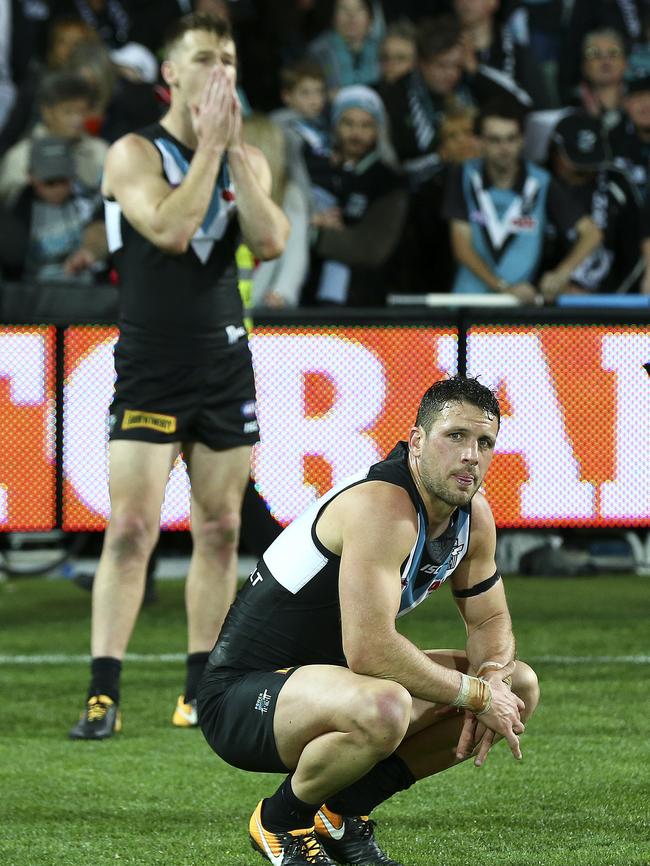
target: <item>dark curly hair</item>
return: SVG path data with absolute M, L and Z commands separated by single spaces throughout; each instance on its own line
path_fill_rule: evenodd
M 435 382 L 426 392 L 422 398 L 418 410 L 416 420 L 416 426 L 422 426 L 425 430 L 429 431 L 436 417 L 448 402 L 462 403 L 466 402 L 478 407 L 492 417 L 496 417 L 499 427 L 500 423 L 500 410 L 498 402 L 494 393 L 475 378 L 460 376 L 455 376 Z

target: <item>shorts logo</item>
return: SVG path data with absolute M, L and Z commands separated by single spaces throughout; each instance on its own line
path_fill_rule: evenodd
M 241 405 L 240 409 L 241 413 L 244 418 L 255 418 L 256 414 L 256 402 L 253 400 L 247 401 Z
M 175 416 L 153 413 L 149 413 L 136 410 L 125 410 L 122 422 L 121 429 L 126 430 L 138 428 L 146 428 L 154 430 L 158 432 L 170 434 L 176 432 L 177 426 L 177 420 Z
M 268 712 L 271 700 L 271 693 L 270 695 L 266 689 L 261 693 L 259 694 L 254 709 L 264 714 Z
M 110 413 L 109 418 L 109 433 L 112 433 L 116 425 L 117 419 L 115 415 Z
M 259 427 L 257 421 L 253 420 L 254 421 L 249 421 L 244 423 L 243 428 L 243 433 L 255 433 L 259 431 Z

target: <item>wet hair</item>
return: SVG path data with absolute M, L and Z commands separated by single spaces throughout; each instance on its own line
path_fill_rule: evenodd
M 475 378 L 460 376 L 454 376 L 434 383 L 423 396 L 419 406 L 415 422 L 416 426 L 422 426 L 427 433 L 436 419 L 446 405 L 451 402 L 460 403 L 468 403 L 482 410 L 488 415 L 497 419 L 498 426 L 500 426 L 500 408 L 495 394 Z
M 172 50 L 188 31 L 199 30 L 214 34 L 220 40 L 233 40 L 232 31 L 228 22 L 224 19 L 212 17 L 204 13 L 190 13 L 175 20 L 168 30 L 162 43 L 162 57 L 168 58 Z
M 438 55 L 446 53 L 459 45 L 461 37 L 461 26 L 455 17 L 450 15 L 443 15 L 434 18 L 422 19 L 418 25 L 415 43 L 417 56 L 420 61 L 427 61 Z
M 511 121 L 517 124 L 519 132 L 523 134 L 525 126 L 526 113 L 522 107 L 514 97 L 503 96 L 494 98 L 488 101 L 481 109 L 476 119 L 475 126 L 475 130 L 478 135 L 482 135 L 485 121 L 489 118 L 494 118 Z
M 42 80 L 38 92 L 38 105 L 47 107 L 69 101 L 83 99 L 91 106 L 94 102 L 97 96 L 95 87 L 85 78 L 80 74 L 74 71 L 62 71 L 47 73 Z M 94 51 L 96 46 L 92 46 Z
M 326 79 L 323 69 L 318 62 L 310 60 L 302 60 L 290 66 L 285 67 L 280 71 L 281 89 L 284 91 L 292 91 L 300 83 L 306 79 L 312 79 L 320 81 L 325 85 Z

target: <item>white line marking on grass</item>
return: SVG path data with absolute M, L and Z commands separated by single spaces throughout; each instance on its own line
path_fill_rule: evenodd
M 532 663 L 577 665 L 614 664 L 624 664 L 641 665 L 650 664 L 650 655 L 630 655 L 574 656 L 546 655 L 529 657 L 526 660 Z M 81 654 L 5 654 L 0 656 L 0 664 L 12 665 L 46 665 L 88 663 L 90 659 L 89 655 Z M 125 662 L 166 663 L 176 663 L 185 661 L 187 655 L 180 653 L 154 654 L 132 653 L 126 655 Z

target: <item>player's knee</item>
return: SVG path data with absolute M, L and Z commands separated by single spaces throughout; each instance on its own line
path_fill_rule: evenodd
M 405 688 L 396 683 L 382 682 L 367 693 L 361 694 L 354 715 L 354 720 L 360 734 L 377 753 L 385 756 L 392 753 L 402 740 L 407 730 L 410 719 L 412 704 L 411 696 Z
M 199 527 L 194 528 L 192 533 L 194 546 L 199 552 L 209 556 L 218 556 L 236 551 L 238 546 L 241 521 L 240 515 L 235 512 L 227 512 L 219 517 L 203 521 Z
M 119 514 L 112 516 L 107 529 L 105 539 L 105 546 L 113 557 L 121 562 L 147 562 L 155 544 L 159 530 L 157 525 L 142 515 L 132 514 Z
M 538 703 L 540 692 L 538 679 L 536 673 L 529 665 L 524 662 L 518 661 L 515 676 L 513 679 L 513 688 L 516 693 L 524 702 L 526 706 L 525 713 L 525 718 L 529 718 L 534 711 Z

